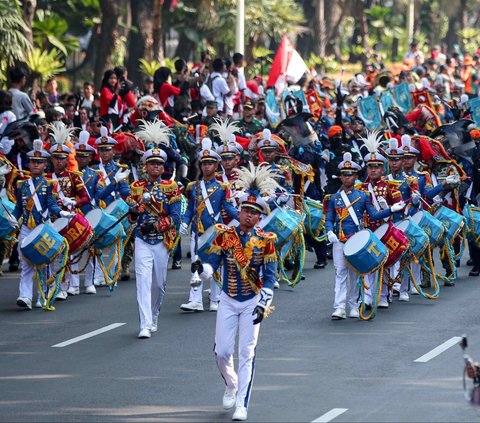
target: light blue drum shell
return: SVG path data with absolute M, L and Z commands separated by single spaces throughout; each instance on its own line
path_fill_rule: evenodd
M 429 213 L 425 211 L 419 211 L 411 217 L 414 222 L 426 233 L 429 238 L 430 244 L 432 246 L 436 245 L 439 241 L 444 231 L 443 223 L 437 219 Z
M 129 207 L 127 203 L 121 198 L 119 198 L 108 205 L 106 209 L 105 208 L 106 213 L 119 219 L 129 212 Z M 131 224 L 126 217 L 121 222 L 126 231 L 130 228 Z
M 100 209 L 94 209 L 88 213 L 85 217 L 94 229 L 94 247 L 97 249 L 103 249 L 110 246 L 120 238 L 125 238 L 125 233 L 121 224 L 117 224 L 111 228 L 105 233 L 106 229 L 113 225 L 118 219 L 108 214 Z
M 406 234 L 409 240 L 409 248 L 415 257 L 421 254 L 427 245 L 428 240 L 428 236 L 422 228 L 416 224 L 413 220 L 409 219 L 405 219 L 396 223 L 395 226 Z
M 435 212 L 434 217 L 441 221 L 445 228 L 446 234 L 448 239 L 453 239 L 458 233 L 462 228 L 464 223 L 463 216 L 448 208 L 444 206 L 440 206 L 440 208 Z
M 463 210 L 463 214 L 466 219 L 466 223 L 468 230 L 468 237 L 473 241 L 480 236 L 480 208 L 466 204 Z
M 347 240 L 344 249 L 344 255 L 345 259 L 356 272 L 362 275 L 371 273 L 378 269 L 385 261 L 388 256 L 387 248 L 373 232 L 368 229 L 365 229 L 358 232 Z
M 313 234 L 317 234 L 320 232 L 319 229 L 323 214 L 323 207 L 321 202 L 312 200 L 305 200 L 306 210 L 307 215 L 306 218 L 305 225 L 308 231 Z
M 51 225 L 41 224 L 36 227 L 22 240 L 20 248 L 22 253 L 29 261 L 35 265 L 40 266 L 49 262 L 54 258 L 60 249 L 64 241 L 64 239 Z
M 282 245 L 292 234 L 302 222 L 303 216 L 290 209 L 285 209 L 277 208 L 259 223 L 265 232 L 272 232 L 276 234 L 278 239 L 275 245 Z
M 198 245 L 197 254 L 201 260 L 205 262 L 208 261 L 209 254 L 207 253 L 211 246 L 218 232 L 215 227 L 216 226 L 211 226 L 199 237 L 198 241 Z
M 7 211 L 6 212 L 5 207 L 11 215 L 15 208 L 15 204 L 6 199 L 1 199 L 0 210 L 0 239 L 4 239 L 8 237 L 12 233 L 14 229 L 9 223 Z

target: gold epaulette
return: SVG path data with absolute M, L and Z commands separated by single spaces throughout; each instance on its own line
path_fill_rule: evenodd
M 354 188 L 358 190 L 365 191 L 365 188 L 363 187 L 363 183 L 359 181 L 360 182 L 357 182 L 354 186 Z
M 277 240 L 277 236 L 275 233 L 271 232 L 267 232 L 265 231 L 261 228 L 257 228 L 256 232 L 257 232 L 258 235 L 266 239 L 271 240 L 274 242 Z
M 49 184 L 58 185 L 58 180 L 49 178 L 45 178 L 45 179 L 48 185 Z
M 189 183 L 188 183 L 186 188 L 186 192 L 188 192 L 194 189 L 198 181 L 193 181 Z
M 82 177 L 83 177 L 83 173 L 80 171 L 71 171 L 71 173 L 77 176 Z
M 115 165 L 121 168 L 125 169 L 129 169 L 129 166 L 127 164 L 123 164 L 118 162 L 114 162 Z
M 178 189 L 178 184 L 173 180 L 162 180 L 160 184 L 160 190 L 165 193 L 169 193 L 176 192 Z
M 136 180 L 138 181 L 134 181 L 130 186 L 130 191 L 132 196 L 138 196 L 142 195 L 144 191 L 145 183 L 141 180 Z
M 223 232 L 233 232 L 235 231 L 235 227 L 230 227 L 224 224 L 215 224 L 214 227 L 216 232 L 220 233 Z
M 228 186 L 231 184 L 223 182 L 219 182 L 221 189 L 225 190 L 230 187 Z

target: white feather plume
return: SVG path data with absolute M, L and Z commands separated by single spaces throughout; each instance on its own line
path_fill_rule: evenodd
M 390 149 L 398 149 L 398 140 L 395 138 L 390 138 L 389 141 L 389 145 Z
M 240 127 L 237 124 L 237 122 L 231 122 L 228 118 L 224 120 L 215 118 L 215 122 L 208 127 L 213 131 L 217 132 L 217 134 L 224 142 L 230 140 L 230 135 L 236 132 L 240 131 Z
M 63 123 L 61 125 L 55 124 L 49 124 L 48 127 L 51 132 L 51 135 L 54 139 L 56 144 L 62 145 L 66 143 L 70 138 L 72 134 L 77 128 L 72 127 L 70 128 L 66 127 Z
M 401 137 L 402 148 L 403 147 L 407 146 L 410 147 L 411 143 L 411 137 L 409 135 L 405 134 Z
M 210 138 L 206 137 L 207 138 L 203 138 L 201 142 L 202 150 L 211 150 L 212 148 L 212 140 Z
M 86 131 L 82 130 L 79 134 L 79 144 L 87 144 L 90 137 L 90 135 L 88 131 Z
M 263 140 L 271 140 L 271 131 L 268 129 L 264 129 L 262 133 L 262 136 Z
M 343 157 L 343 161 L 352 161 L 352 156 L 350 152 L 345 152 L 347 153 L 344 153 Z
M 100 135 L 103 139 L 103 137 L 108 137 L 108 130 L 105 126 L 101 126 L 100 129 Z
M 39 152 L 41 152 L 43 148 L 43 143 L 41 139 L 35 139 L 33 142 L 33 150 Z
M 140 131 L 136 132 L 137 136 L 144 141 L 153 143 L 157 145 L 162 144 L 166 146 L 170 146 L 170 139 L 171 131 L 162 121 L 157 118 L 151 122 L 140 119 L 139 122 L 141 122 Z
M 374 153 L 378 152 L 378 149 L 381 144 L 382 135 L 380 130 L 376 130 L 370 131 L 367 130 L 367 136 L 365 137 L 362 136 L 360 137 L 363 141 L 365 145 L 370 153 Z
M 274 175 L 271 170 L 271 166 L 260 166 L 256 167 L 249 161 L 249 167 L 242 167 L 236 170 L 238 178 L 235 183 L 239 191 L 248 192 L 258 192 L 261 196 L 275 192 L 275 190 L 279 189 L 283 190 L 275 180 Z

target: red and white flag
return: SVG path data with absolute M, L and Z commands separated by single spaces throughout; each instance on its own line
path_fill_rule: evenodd
M 276 53 L 272 64 L 267 83 L 267 87 L 276 87 L 278 92 L 281 92 L 286 86 L 286 81 L 296 83 L 308 69 L 304 61 L 285 35 L 283 35 L 280 45 Z

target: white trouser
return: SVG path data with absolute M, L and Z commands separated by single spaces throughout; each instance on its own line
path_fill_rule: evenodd
M 341 308 L 346 310 L 347 294 L 348 292 L 348 304 L 350 309 L 358 309 L 359 288 L 357 284 L 358 275 L 348 267 L 343 254 L 345 243 L 338 242 L 333 244 L 332 252 L 336 276 L 335 281 L 335 294 L 334 309 Z
M 230 297 L 222 291 L 219 306 L 217 313 L 214 351 L 218 368 L 228 388 L 237 389 L 236 406 L 243 406 L 247 408 L 253 383 L 255 351 L 259 332 L 260 324 L 252 324 L 255 318 L 252 314 L 259 301 L 260 295 L 257 295 L 249 300 L 241 302 Z M 237 330 L 239 335 L 238 340 L 238 354 L 239 358 L 238 373 L 235 372 L 234 365 L 233 356 L 235 348 L 235 341 Z
M 200 284 L 196 290 L 194 288 L 190 288 L 189 298 L 189 302 L 193 302 L 203 304 L 203 279 Z M 210 301 L 219 301 L 222 290 L 215 281 L 213 277 L 210 280 Z M 193 232 L 192 233 L 190 245 L 191 258 L 192 262 L 195 260 L 195 236 Z
M 151 329 L 154 320 L 157 320 L 165 293 L 166 282 L 169 253 L 163 242 L 153 245 L 147 243 L 136 236 L 135 241 L 135 267 L 137 294 L 137 300 L 139 311 L 140 329 Z
M 93 258 L 88 258 L 88 252 L 84 252 L 83 255 L 87 257 L 89 261 L 85 268 L 85 279 L 84 283 L 85 287 L 91 286 L 93 283 Z M 71 264 L 71 270 L 78 272 L 79 268 L 85 265 L 84 258 L 78 261 L 78 255 L 75 254 L 71 256 L 73 261 L 77 263 Z M 70 276 L 70 286 L 75 287 L 80 287 L 80 274 L 78 273 L 74 274 L 69 272 Z M 99 270 L 100 274 L 101 272 L 100 268 Z
M 373 303 L 372 299 L 376 301 L 376 296 L 374 299 L 375 291 L 376 293 L 378 275 L 378 271 L 367 275 L 365 275 L 365 282 L 368 288 L 365 290 L 364 295 L 365 303 L 372 305 Z M 388 294 L 388 287 L 384 282 L 382 285 L 382 289 L 381 293 L 380 300 L 387 300 Z M 384 278 L 385 280 L 385 275 Z
M 19 297 L 29 298 L 31 301 L 33 297 L 33 281 L 35 273 L 35 269 L 25 257 L 22 253 L 21 249 L 19 247 L 19 257 L 21 265 L 21 270 L 19 286 Z M 27 237 L 31 232 L 32 230 L 27 227 L 26 225 L 22 225 L 19 236 L 19 245 L 21 245 L 23 239 Z
M 400 292 L 408 292 L 409 288 L 411 289 L 414 287 L 413 282 L 408 271 L 408 269 L 404 269 L 403 272 L 401 285 L 400 290 Z M 411 262 L 410 264 L 410 268 L 417 284 L 421 284 L 421 265 L 417 263 Z
M 85 269 L 85 287 L 93 284 L 96 282 L 105 282 L 105 279 L 101 269 L 98 262 L 98 258 L 95 256 L 91 259 L 90 259 Z

